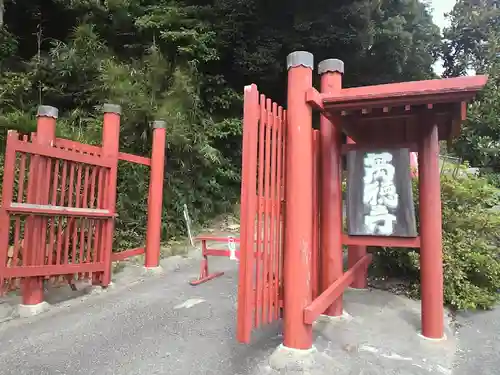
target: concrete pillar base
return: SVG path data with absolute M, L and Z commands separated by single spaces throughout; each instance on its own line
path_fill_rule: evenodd
M 435 342 L 442 342 L 447 340 L 447 335 L 445 334 L 440 338 L 430 338 L 425 336 L 419 331 L 417 334 L 420 338 L 426 340 L 426 341 Z
M 150 276 L 161 275 L 165 273 L 165 271 L 162 266 L 159 266 L 155 267 L 144 267 L 143 270 L 142 274 L 145 276 Z
M 269 364 L 271 368 L 277 371 L 293 372 L 304 371 L 311 371 L 317 367 L 316 357 L 318 353 L 317 349 L 313 346 L 311 349 L 303 350 L 290 348 L 280 345 L 269 358 Z
M 17 310 L 18 317 L 25 318 L 38 315 L 47 311 L 50 309 L 50 304 L 46 303 L 48 302 L 43 301 L 43 302 L 33 305 L 26 305 L 22 304 L 18 305 Z
M 342 314 L 338 316 L 320 315 L 317 320 L 316 322 L 323 322 L 325 323 L 343 321 L 348 321 L 352 319 L 352 316 L 349 314 L 344 310 L 343 310 Z

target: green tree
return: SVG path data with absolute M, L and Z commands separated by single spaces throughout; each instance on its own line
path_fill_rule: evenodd
M 499 42 L 500 28 L 500 9 L 496 6 L 495 2 L 483 0 L 474 2 L 459 0 L 449 16 L 450 20 L 450 25 L 444 32 L 443 54 L 445 63 L 445 76 L 458 76 L 466 74 L 470 69 L 482 74 L 488 74 L 489 78 L 487 86 L 469 106 L 467 119 L 462 128 L 461 135 L 454 143 L 451 151 L 473 166 L 482 168 L 483 173 L 492 173 L 500 172 L 500 161 L 498 157 L 500 150 L 500 124 L 499 120 L 500 112 L 500 98 L 499 94 L 500 74 L 500 46 Z M 499 180 L 491 174 L 492 181 Z
M 491 50 L 492 50 L 491 44 L 495 43 L 496 37 L 500 30 L 500 9 L 496 1 L 488 0 L 478 0 L 474 1 L 464 0 L 458 0 L 453 9 L 448 16 L 451 25 L 444 30 L 443 56 L 446 77 L 465 75 L 467 71 L 471 69 L 480 72 L 487 70 L 490 65 Z
M 194 221 L 200 221 L 231 206 L 238 198 L 241 161 L 241 135 L 242 87 L 254 81 L 264 93 L 281 104 L 285 104 L 286 81 L 285 62 L 287 53 L 299 49 L 306 49 L 314 53 L 317 61 L 336 56 L 346 62 L 345 86 L 398 81 L 431 77 L 439 40 L 439 33 L 423 3 L 417 0 L 342 0 L 334 5 L 324 0 L 259 2 L 255 0 L 115 0 L 103 2 L 82 0 L 50 0 L 43 3 L 5 0 L 4 22 L 0 30 L 0 142 L 7 127 L 29 132 L 34 129 L 36 108 L 40 103 L 59 107 L 58 133 L 62 136 L 93 144 L 100 143 L 101 117 L 98 109 L 105 101 L 121 104 L 123 108 L 120 145 L 123 151 L 146 155 L 150 152 L 150 120 L 164 118 L 168 124 L 168 141 L 164 216 L 165 230 L 172 236 L 183 228 L 181 210 L 183 203 L 190 205 Z M 146 215 L 147 171 L 135 166 L 120 165 L 117 240 L 120 246 L 139 245 Z

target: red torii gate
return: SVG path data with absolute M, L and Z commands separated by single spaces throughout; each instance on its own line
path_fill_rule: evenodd
M 398 83 L 342 89 L 343 61 L 330 58 L 319 63 L 318 72 L 321 76 L 321 93 L 312 87 L 313 55 L 304 51 L 296 51 L 287 56 L 288 82 L 288 111 L 260 95 L 255 85 L 245 87 L 241 216 L 241 240 L 238 303 L 238 340 L 249 343 L 252 329 L 281 318 L 280 309 L 284 310 L 284 347 L 308 350 L 313 344 L 312 323 L 322 314 L 334 317 L 342 314 L 342 295 L 346 287 L 366 288 L 366 269 L 372 258 L 366 251 L 366 245 L 377 246 L 420 248 L 422 309 L 422 336 L 431 339 L 442 339 L 444 326 L 441 215 L 439 156 L 439 141 L 457 137 L 466 114 L 466 104 L 486 83 L 487 77 L 479 76 Z M 351 236 L 343 233 L 341 177 L 342 154 L 352 150 L 371 151 L 402 148 L 418 153 L 420 235 L 406 237 L 384 236 Z M 312 128 L 312 109 L 322 113 L 319 132 Z M 342 245 L 349 246 L 349 271 L 343 271 Z M 342 144 L 342 132 L 348 136 L 348 144 Z M 319 289 L 319 296 L 313 295 L 315 287 Z

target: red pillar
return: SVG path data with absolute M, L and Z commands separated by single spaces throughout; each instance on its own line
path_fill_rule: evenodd
M 332 283 L 342 276 L 343 272 L 342 227 L 342 201 L 341 178 L 341 138 L 342 132 L 340 123 L 333 124 L 325 117 L 321 115 L 320 124 L 321 162 L 321 200 L 320 209 L 321 221 L 320 225 L 321 292 L 325 291 Z M 342 87 L 342 75 L 344 71 L 344 64 L 341 60 L 329 59 L 319 63 L 318 72 L 321 76 L 321 93 L 334 93 L 340 91 Z M 325 315 L 334 316 L 341 316 L 343 311 L 341 296 L 325 311 Z
M 45 246 L 42 242 L 42 230 L 45 230 L 43 217 L 35 217 L 27 219 L 25 234 L 28 240 L 25 245 L 28 249 L 28 254 L 27 265 L 43 265 L 44 260 Z M 37 114 L 36 143 L 45 146 L 52 146 L 54 142 L 56 133 L 56 121 L 58 117 L 58 108 L 43 105 L 38 107 Z M 46 159 L 39 156 L 32 156 L 33 169 L 30 168 L 30 179 L 34 178 L 34 185 L 32 182 L 32 190 L 29 194 L 28 203 L 47 204 L 46 199 L 48 199 L 48 191 L 44 190 L 45 183 L 43 183 L 46 176 L 42 172 L 46 170 Z M 23 305 L 37 305 L 44 301 L 43 277 L 30 277 L 23 280 L 22 287 L 22 301 Z
M 152 123 L 153 133 L 153 137 L 151 161 L 150 178 L 148 205 L 148 213 L 145 258 L 145 268 L 151 268 L 158 267 L 160 259 L 161 225 L 162 214 L 163 194 L 164 171 L 166 139 L 166 125 L 165 121 L 155 121 Z
M 102 149 L 103 156 L 114 160 L 115 161 L 109 171 L 106 181 L 105 202 L 105 206 L 111 213 L 116 214 L 117 178 L 120 124 L 121 106 L 112 104 L 103 104 L 104 116 L 102 138 Z M 113 245 L 113 239 L 115 218 L 114 217 L 107 220 L 105 226 L 105 235 L 104 246 L 101 247 L 102 251 L 102 260 L 106 267 L 101 282 L 101 286 L 105 287 L 109 285 L 111 281 L 111 268 L 112 266 L 111 257 Z
M 420 236 L 421 240 L 420 255 L 421 279 L 422 336 L 433 339 L 441 339 L 443 335 L 444 316 L 443 301 L 443 276 L 442 253 L 442 228 L 439 157 L 438 128 L 434 121 L 423 127 L 418 151 L 419 177 Z
M 357 262 L 357 261 L 363 257 L 367 254 L 367 247 L 360 245 L 349 245 L 348 248 L 348 267 L 350 268 L 354 266 Z M 363 267 L 354 277 L 354 279 L 350 287 L 354 289 L 367 289 L 367 267 Z M 351 144 L 355 143 L 351 138 L 347 137 L 347 143 Z
M 297 51 L 288 55 L 287 60 L 288 77 L 287 106 L 287 131 L 286 198 L 285 218 L 286 222 L 285 235 L 284 264 L 284 346 L 297 349 L 310 349 L 312 345 L 312 325 L 304 324 L 304 308 L 310 304 L 312 292 L 311 285 L 311 255 L 313 243 L 313 225 L 312 221 L 313 205 L 313 198 L 312 167 L 313 163 L 312 138 L 312 112 L 305 100 L 306 91 L 312 87 L 313 54 L 303 51 Z

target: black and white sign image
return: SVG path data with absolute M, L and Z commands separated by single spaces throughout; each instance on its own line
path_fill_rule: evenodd
M 410 171 L 409 149 L 399 149 L 397 150 L 383 150 L 370 152 L 362 151 L 349 151 L 347 158 L 347 213 L 348 235 L 382 236 L 417 237 Z

